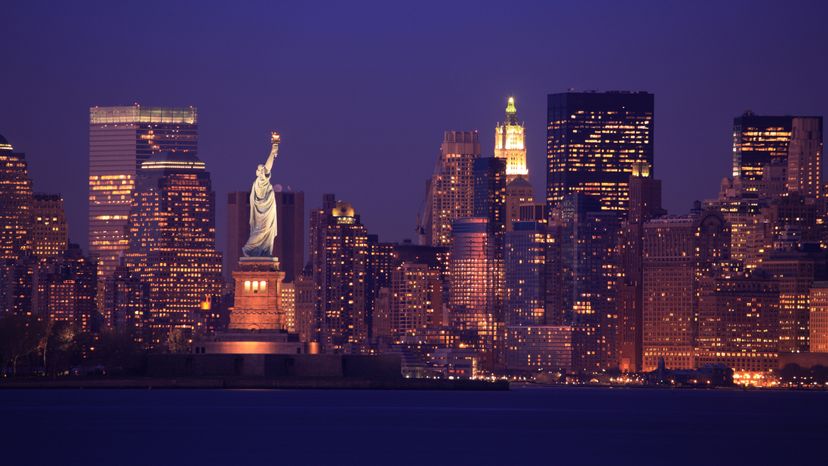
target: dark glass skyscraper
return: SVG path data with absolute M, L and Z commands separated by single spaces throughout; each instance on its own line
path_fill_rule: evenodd
M 653 160 L 654 118 L 654 95 L 646 92 L 569 92 L 548 95 L 547 120 L 547 213 L 568 194 L 581 193 L 597 197 L 603 210 L 620 211 L 625 214 L 628 208 L 629 196 L 628 179 L 635 161 L 647 161 L 652 168 Z

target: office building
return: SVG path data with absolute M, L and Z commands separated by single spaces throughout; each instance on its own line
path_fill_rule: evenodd
M 211 329 L 204 328 L 205 315 L 213 299 L 222 294 L 221 256 L 215 249 L 215 196 L 205 164 L 192 152 L 160 152 L 143 161 L 137 175 L 133 205 L 129 217 L 129 247 L 125 256 L 125 265 L 147 285 L 148 293 L 144 329 L 147 333 L 144 343 L 152 348 L 163 344 L 171 330 L 179 331 L 189 339 L 196 333 L 208 333 Z
M 546 199 L 548 213 L 569 194 L 580 193 L 597 197 L 603 210 L 619 211 L 625 216 L 629 203 L 629 177 L 634 162 L 645 161 L 652 167 L 653 161 L 654 127 L 654 95 L 646 92 L 568 92 L 548 95 L 547 120 L 547 186 Z
M 483 217 L 467 217 L 455 221 L 452 227 L 452 241 L 449 264 L 449 297 L 450 325 L 459 333 L 461 343 L 479 352 L 491 354 L 494 348 L 496 335 L 495 308 L 495 289 L 494 250 L 493 237 L 489 233 L 488 219 Z
M 317 226 L 320 232 L 319 271 L 317 286 L 320 292 L 322 347 L 326 353 L 361 353 L 366 351 L 368 342 L 368 325 L 366 303 L 366 279 L 368 263 L 368 234 L 351 204 L 339 201 L 333 209 L 320 218 L 325 222 Z
M 644 225 L 643 264 L 642 354 L 642 367 L 644 371 L 655 370 L 662 358 L 667 369 L 691 369 L 696 367 L 696 338 L 698 331 L 698 299 L 699 281 L 710 273 L 714 265 L 729 258 L 730 232 L 722 215 L 715 211 L 703 211 L 695 208 L 691 214 L 682 216 L 665 216 L 648 221 Z
M 177 108 L 146 107 L 136 104 L 131 106 L 90 108 L 89 151 L 89 253 L 99 258 L 98 274 L 102 277 L 108 277 L 118 264 L 118 258 L 127 250 L 129 235 L 127 227 L 138 172 L 142 163 L 155 153 L 169 151 L 196 153 L 198 133 L 197 114 L 195 107 Z

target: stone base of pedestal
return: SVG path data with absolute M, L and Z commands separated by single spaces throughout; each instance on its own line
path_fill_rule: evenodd
M 230 309 L 230 320 L 228 328 L 232 330 L 286 330 L 286 317 L 280 306 L 281 285 L 285 274 L 279 270 L 279 263 L 278 258 L 246 257 L 240 260 L 236 271 L 232 273 L 235 284 L 234 307 Z

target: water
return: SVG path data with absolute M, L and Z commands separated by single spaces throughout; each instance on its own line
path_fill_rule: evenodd
M 459 465 L 586 464 L 692 464 L 719 465 L 796 464 L 810 458 L 812 464 L 828 464 L 828 393 L 824 392 L 567 388 L 527 388 L 501 392 L 381 391 L 136 390 L 0 390 L 0 464 L 122 465 L 353 464 L 455 464 Z

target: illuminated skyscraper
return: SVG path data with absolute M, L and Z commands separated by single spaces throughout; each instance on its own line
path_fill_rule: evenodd
M 742 188 L 748 193 L 757 193 L 767 166 L 784 167 L 785 186 L 788 192 L 796 192 L 804 197 L 814 199 L 822 196 L 822 117 L 780 116 L 762 116 L 747 112 L 741 116 L 734 119 L 733 138 L 733 177 L 741 179 Z
M 7 261 L 16 261 L 32 249 L 31 228 L 32 202 L 32 182 L 28 174 L 28 166 L 23 153 L 16 153 L 10 143 L 0 135 L 0 226 L 0 260 Z
M 495 277 L 493 236 L 489 232 L 488 219 L 484 217 L 468 217 L 456 220 L 452 228 L 452 243 L 449 264 L 449 305 L 451 326 L 459 332 L 462 343 L 482 353 L 492 353 L 496 335 L 495 308 Z
M 131 106 L 115 107 L 90 107 L 89 163 L 89 252 L 99 258 L 98 274 L 103 277 L 109 276 L 117 265 L 119 256 L 127 249 L 129 235 L 127 225 L 137 173 L 142 163 L 158 152 L 171 151 L 196 153 L 197 147 L 197 113 L 195 107 L 181 108 L 144 107 L 137 104 Z
M 652 167 L 653 161 L 654 119 L 654 95 L 646 92 L 569 92 L 548 95 L 547 142 L 547 186 L 546 199 L 548 212 L 568 194 L 581 193 L 598 197 L 603 210 L 619 211 L 626 215 L 629 198 L 628 180 L 634 162 L 645 161 Z
M 317 285 L 320 292 L 321 303 L 322 343 L 324 351 L 331 353 L 358 353 L 366 351 L 368 340 L 368 326 L 366 304 L 366 278 L 369 249 L 367 232 L 351 205 L 345 202 L 338 202 L 331 211 L 320 218 L 324 223 L 319 225 L 320 230 L 319 272 Z
M 480 155 L 480 145 L 477 131 L 466 132 L 460 131 L 445 131 L 440 153 L 430 185 L 426 203 L 427 215 L 426 225 L 430 224 L 430 244 L 434 246 L 447 246 L 451 244 L 451 227 L 453 222 L 460 218 L 468 217 L 473 214 L 474 194 L 473 163 Z
M 619 247 L 619 256 L 621 277 L 618 284 L 618 311 L 619 317 L 618 326 L 617 347 L 619 368 L 624 371 L 640 371 L 642 362 L 642 320 L 643 298 L 643 263 L 644 223 L 665 213 L 661 206 L 661 181 L 653 178 L 646 162 L 636 162 L 629 180 L 630 200 L 629 214 L 626 222 L 622 224 Z
M 32 252 L 32 183 L 30 179 L 24 154 L 15 152 L 11 144 L 0 135 L 0 312 L 26 312 L 31 310 L 31 277 L 32 269 L 27 265 L 18 263 Z
M 63 198 L 58 194 L 38 194 L 33 196 L 33 220 L 32 241 L 35 256 L 41 260 L 47 261 L 56 259 L 62 256 L 68 245 L 68 229 L 65 215 Z
M 163 344 L 169 331 L 177 329 L 187 336 L 207 331 L 203 328 L 210 302 L 222 293 L 221 256 L 215 249 L 215 196 L 205 164 L 191 152 L 163 152 L 155 154 L 143 162 L 139 171 L 129 223 L 129 248 L 126 255 L 126 264 L 148 287 L 148 309 L 145 328 L 148 332 L 145 342 L 148 346 L 155 347 Z
M 511 181 L 517 177 L 521 177 L 528 178 L 528 170 L 526 160 L 526 137 L 524 125 L 518 121 L 516 108 L 514 98 L 509 96 L 507 103 L 504 122 L 497 125 L 495 132 L 494 156 L 506 162 L 506 171 L 507 181 Z
M 828 282 L 815 282 L 810 291 L 810 315 L 809 320 L 810 352 L 817 353 L 828 353 Z

